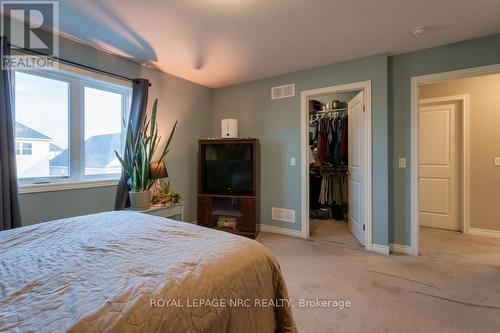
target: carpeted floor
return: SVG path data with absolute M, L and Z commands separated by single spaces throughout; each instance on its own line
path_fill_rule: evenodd
M 294 302 L 294 316 L 300 332 L 457 332 L 500 332 L 500 239 L 493 239 L 434 229 L 423 229 L 421 233 L 421 256 L 417 257 L 398 255 L 387 256 L 365 251 L 347 230 L 345 222 L 321 221 L 312 221 L 311 230 L 312 239 L 307 240 L 262 232 L 257 239 L 272 251 L 279 261 L 286 279 L 290 296 Z M 313 300 L 317 298 L 331 300 L 349 300 L 352 304 L 349 309 L 299 307 L 299 299 Z

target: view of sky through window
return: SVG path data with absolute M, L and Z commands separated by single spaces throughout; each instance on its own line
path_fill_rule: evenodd
M 15 113 L 16 121 L 49 137 L 54 141 L 52 143 L 64 149 L 68 148 L 68 126 L 69 114 L 68 110 L 69 94 L 69 84 L 66 82 L 28 74 L 20 72 L 15 72 Z
M 69 177 L 71 153 L 69 147 L 79 146 L 84 154 L 84 158 L 80 163 L 84 175 L 118 174 L 122 171 L 114 152 L 122 150 L 123 110 L 123 92 L 118 92 L 111 88 L 107 91 L 104 84 L 102 89 L 95 87 L 89 83 L 68 77 L 68 81 L 53 78 L 51 74 L 36 75 L 16 71 L 14 80 L 17 160 L 18 178 Z M 82 128 L 83 132 L 78 135 L 78 131 L 72 134 L 70 124 L 71 115 L 83 120 Z M 81 86 L 81 92 L 70 97 L 72 83 L 77 89 Z M 75 102 L 71 105 L 77 105 L 75 110 L 70 110 L 70 98 Z M 82 175 L 74 174 L 77 179 Z M 74 145 L 69 144 L 73 140 Z

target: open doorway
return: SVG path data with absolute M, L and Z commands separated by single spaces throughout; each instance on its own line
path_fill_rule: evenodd
M 301 140 L 302 146 L 302 235 L 306 238 L 334 238 L 373 250 L 371 238 L 371 114 L 370 106 L 371 94 L 371 83 L 367 81 L 353 84 L 330 87 L 301 92 L 302 112 Z
M 414 181 L 415 209 L 412 214 L 416 223 L 414 233 L 416 242 L 412 244 L 416 254 L 446 257 L 468 262 L 492 264 L 500 260 L 500 195 L 498 191 L 500 180 L 500 133 L 497 128 L 500 121 L 500 98 L 497 91 L 500 86 L 500 68 L 491 67 L 469 70 L 419 78 L 417 88 L 418 103 L 413 120 L 417 127 L 414 153 L 416 159 L 413 165 L 416 177 Z

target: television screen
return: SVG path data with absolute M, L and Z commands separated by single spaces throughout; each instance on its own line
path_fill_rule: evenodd
M 215 194 L 252 194 L 253 190 L 253 177 L 252 144 L 209 144 L 205 146 L 204 177 L 204 185 L 203 192 Z

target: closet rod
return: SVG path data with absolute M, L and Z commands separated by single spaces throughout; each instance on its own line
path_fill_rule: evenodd
M 325 172 L 333 172 L 333 173 L 349 175 L 350 173 L 350 171 L 348 167 L 343 168 L 331 167 L 310 167 L 310 173 Z
M 342 112 L 347 112 L 348 110 L 348 108 L 344 108 L 340 109 L 334 109 L 328 110 L 314 111 L 310 111 L 309 114 L 312 115 L 325 113 Z
M 311 165 L 310 168 L 311 170 L 315 170 L 319 169 L 324 170 L 339 170 L 343 171 L 345 170 L 349 170 L 349 168 L 347 165 L 333 166 L 321 165 L 323 166 L 317 166 Z

